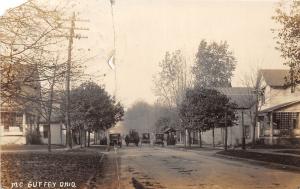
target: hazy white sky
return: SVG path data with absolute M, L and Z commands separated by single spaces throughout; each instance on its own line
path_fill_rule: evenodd
M 163 57 L 166 51 L 182 50 L 190 64 L 193 63 L 198 44 L 203 39 L 210 41 L 216 41 L 227 40 L 230 47 L 237 59 L 237 66 L 233 80 L 233 86 L 239 86 L 244 73 L 257 66 L 261 68 L 283 68 L 279 53 L 274 49 L 275 45 L 274 35 L 271 31 L 275 26 L 271 18 L 277 5 L 275 1 L 249 1 L 201 0 L 115 0 L 114 12 L 115 16 L 117 57 L 116 56 L 117 70 L 117 96 L 127 107 L 137 100 L 144 100 L 151 103 L 155 101 L 152 78 L 153 74 L 158 73 L 158 63 Z M 105 85 L 110 92 L 114 92 L 114 73 L 107 65 L 106 60 L 113 47 L 112 23 L 109 0 L 67 0 L 73 8 L 68 8 L 69 11 L 74 10 L 79 13 L 79 18 L 90 19 L 89 23 L 77 22 L 78 26 L 89 27 L 90 31 L 80 31 L 81 34 L 88 36 L 88 39 L 83 39 L 74 42 L 77 48 L 91 49 L 87 56 L 93 57 L 87 64 L 88 72 L 98 75 L 97 83 Z M 76 55 L 81 51 L 73 50 Z M 5 0 L 1 0 L 1 7 Z M 106 77 L 99 76 L 106 73 Z M 65 0 L 56 0 L 61 3 Z
M 21 4 L 25 2 L 25 0 L 0 0 L 0 15 L 3 15 L 7 9 L 12 8 Z

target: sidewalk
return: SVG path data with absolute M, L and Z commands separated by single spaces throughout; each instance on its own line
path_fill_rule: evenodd
M 289 156 L 298 157 L 300 158 L 300 149 L 247 149 L 247 151 L 260 153 L 265 154 L 281 155 L 285 156 Z
M 275 152 L 277 151 L 263 149 L 257 150 L 250 149 L 248 150 L 235 150 L 221 151 L 216 153 L 215 156 L 217 157 L 229 159 L 233 160 L 244 161 L 257 164 L 259 165 L 266 166 L 273 168 L 277 168 L 287 170 L 295 171 L 299 172 L 300 170 L 300 155 L 291 154 L 287 153 Z
M 23 152 L 48 152 L 48 145 L 7 145 L 5 146 L 0 146 L 0 153 L 6 152 L 4 153 Z M 60 145 L 52 145 L 51 147 L 51 151 L 57 151 L 70 150 L 70 148 Z M 75 145 L 71 148 L 73 149 L 81 148 L 80 147 L 80 145 Z

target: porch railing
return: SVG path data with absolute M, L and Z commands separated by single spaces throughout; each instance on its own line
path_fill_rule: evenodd
M 292 136 L 293 132 L 293 130 L 289 129 L 273 129 L 273 136 L 276 137 L 288 137 Z M 263 134 L 265 134 L 263 135 L 267 137 L 271 136 L 271 130 L 269 129 L 265 129 Z M 300 131 L 299 129 L 299 133 L 300 135 Z

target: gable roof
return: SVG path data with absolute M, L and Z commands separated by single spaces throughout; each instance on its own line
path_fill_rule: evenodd
M 260 70 L 260 72 L 261 75 L 264 79 L 267 85 L 271 86 L 272 87 L 283 87 L 287 85 L 288 83 L 289 82 L 285 79 L 289 77 L 289 70 L 285 69 L 264 69 Z
M 231 102 L 236 103 L 239 109 L 248 109 L 252 107 L 255 104 L 256 100 L 256 96 L 254 92 L 253 93 L 253 88 L 247 87 L 230 87 L 226 88 L 217 88 L 215 89 L 230 98 Z

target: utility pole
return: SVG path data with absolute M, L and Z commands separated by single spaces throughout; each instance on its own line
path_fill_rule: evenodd
M 245 133 L 244 118 L 244 111 L 242 110 L 241 114 L 242 112 L 242 149 L 245 150 L 246 148 L 245 144 L 246 145 Z
M 227 119 L 228 115 L 226 114 L 228 114 L 228 110 L 226 108 L 225 115 L 225 143 L 224 141 L 225 145 L 224 146 L 226 152 L 227 150 L 227 145 L 228 131 Z
M 74 11 L 70 19 L 71 25 L 69 29 L 69 34 L 70 35 L 66 36 L 69 40 L 68 47 L 68 54 L 67 65 L 66 84 L 66 112 L 65 116 L 66 126 L 66 145 L 72 148 L 72 136 L 70 118 L 70 80 L 72 60 L 73 38 L 88 38 L 83 36 L 77 35 L 75 34 L 75 30 L 89 30 L 86 28 L 75 28 L 75 21 L 86 21 L 84 20 L 80 20 L 76 19 L 75 13 Z
M 71 127 L 70 120 L 70 73 L 71 69 L 72 53 L 72 48 L 74 35 L 75 19 L 75 14 L 73 11 L 73 14 L 71 18 L 71 24 L 69 37 L 68 52 L 67 68 L 66 81 L 66 131 L 67 129 L 66 138 L 66 143 L 70 146 L 68 147 L 72 148 L 72 143 L 71 130 L 70 125 Z

